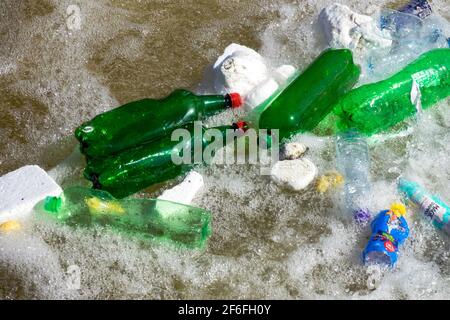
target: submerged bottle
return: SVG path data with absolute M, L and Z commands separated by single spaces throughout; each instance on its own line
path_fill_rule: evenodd
M 135 101 L 101 114 L 86 122 L 76 129 L 75 135 L 81 144 L 81 151 L 89 157 L 105 157 L 123 150 L 158 138 L 187 123 L 209 116 L 227 108 L 235 108 L 241 106 L 242 102 L 240 95 L 236 93 L 224 95 L 214 95 L 198 96 L 187 90 L 178 89 L 162 100 L 146 99 Z
M 204 163 L 203 155 L 209 155 L 206 148 L 209 144 L 217 140 L 205 137 L 205 128 L 199 125 L 196 130 L 196 123 L 185 126 L 187 137 L 181 141 L 173 141 L 170 133 L 159 140 L 126 150 L 116 155 L 103 159 L 92 159 L 88 161 L 84 174 L 86 178 L 92 181 L 95 188 L 107 191 L 117 198 L 123 198 L 157 183 L 172 179 L 192 169 L 195 164 Z M 233 132 L 238 128 L 234 126 L 222 126 L 215 128 L 217 136 L 221 137 L 222 141 L 226 141 L 227 134 Z M 174 162 L 175 158 L 179 163 Z
M 436 49 L 423 54 L 419 58 L 399 72 L 385 80 L 361 86 L 347 93 L 337 104 L 334 110 L 341 118 L 340 125 L 341 129 L 354 128 L 365 134 L 370 135 L 390 127 L 411 116 L 423 108 L 427 108 L 450 95 L 450 49 Z
M 399 191 L 403 194 L 413 203 L 417 206 L 422 214 L 431 221 L 434 226 L 448 235 L 450 235 L 450 207 L 443 202 L 439 197 L 430 193 L 417 183 L 402 178 L 399 180 L 398 187 Z
M 81 187 L 72 187 L 67 189 L 58 197 L 48 197 L 36 206 L 40 213 L 72 226 L 89 226 L 98 225 L 107 227 L 126 235 L 137 238 L 156 240 L 162 242 L 168 241 L 188 248 L 202 248 L 206 243 L 208 238 L 211 234 L 211 214 L 203 209 L 163 200 L 151 199 L 137 199 L 117 200 L 107 192 Z
M 286 87 L 279 90 L 268 99 L 252 111 L 247 120 L 251 125 L 260 129 L 279 129 L 279 139 L 287 138 L 296 133 L 312 130 L 332 109 L 338 98 L 351 89 L 358 80 L 360 73 L 359 67 L 353 63 L 352 51 L 345 49 L 330 49 L 323 52 L 307 69 L 292 80 Z
M 359 223 L 363 223 L 370 220 L 370 213 L 366 203 L 370 190 L 369 173 L 370 163 L 368 147 L 366 138 L 358 133 L 356 130 L 349 130 L 337 134 L 336 141 L 337 166 L 339 171 L 344 175 L 345 181 L 345 195 L 346 209 L 351 216 Z
M 409 14 L 414 15 L 422 19 L 424 19 L 430 15 L 432 14 L 432 9 L 430 5 L 427 0 L 411 0 L 405 5 L 398 9 L 400 10 L 398 11 Z
M 409 228 L 405 218 L 406 210 L 403 204 L 392 204 L 390 209 L 382 211 L 375 217 L 371 224 L 372 235 L 362 255 L 364 263 L 368 265 L 375 264 L 394 266 L 398 259 L 398 249 L 400 245 L 402 245 L 409 235 Z

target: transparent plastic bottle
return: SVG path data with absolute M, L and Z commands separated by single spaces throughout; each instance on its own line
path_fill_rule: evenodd
M 366 204 L 366 196 L 370 191 L 369 172 L 370 162 L 367 142 L 365 137 L 361 135 L 355 129 L 351 129 L 337 134 L 336 143 L 337 166 L 339 170 L 345 178 L 345 193 L 346 211 L 358 222 L 367 222 L 370 218 L 370 213 Z
M 406 11 L 401 12 L 387 9 L 382 10 L 379 17 L 379 28 L 387 32 L 393 42 L 391 47 L 383 48 L 372 48 L 367 54 L 362 63 L 362 79 L 363 83 L 368 83 L 384 79 L 389 76 L 399 71 L 417 58 L 422 54 L 433 49 L 450 47 L 447 38 L 450 34 L 450 25 L 445 19 L 431 13 L 428 4 L 422 2 L 423 8 L 413 1 L 405 7 Z

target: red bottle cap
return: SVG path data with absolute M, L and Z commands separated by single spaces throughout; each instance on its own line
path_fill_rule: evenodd
M 230 93 L 229 96 L 231 100 L 231 107 L 233 108 L 237 108 L 243 105 L 243 100 L 240 94 L 238 93 Z
M 248 128 L 248 126 L 246 122 L 244 121 L 239 121 L 235 123 L 233 123 L 233 126 L 236 130 L 239 129 L 243 130 L 245 132 Z

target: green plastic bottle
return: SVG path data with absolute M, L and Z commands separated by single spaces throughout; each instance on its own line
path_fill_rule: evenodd
M 288 138 L 294 134 L 314 129 L 317 125 L 332 109 L 338 99 L 352 88 L 358 80 L 360 73 L 360 68 L 353 63 L 352 51 L 345 49 L 328 49 L 313 61 L 305 71 L 293 78 L 288 85 L 277 92 L 255 109 L 247 118 L 250 125 L 261 129 L 279 129 L 279 135 L 280 139 Z
M 450 95 L 450 49 L 435 49 L 425 53 L 398 73 L 382 81 L 361 86 L 349 92 L 336 105 L 334 111 L 342 119 L 339 123 L 340 129 L 355 128 L 368 135 L 387 129 L 416 113 L 421 110 L 429 107 Z
M 207 138 L 204 133 L 206 129 L 199 125 L 197 130 L 192 122 L 184 127 L 189 133 L 189 139 L 183 139 L 179 141 L 172 141 L 172 134 L 168 134 L 159 140 L 148 143 L 134 148 L 128 149 L 116 155 L 103 159 L 92 159 L 88 161 L 84 174 L 86 178 L 92 181 L 94 188 L 108 191 L 117 198 L 123 198 L 153 185 L 162 182 L 172 179 L 188 171 L 196 164 L 203 162 L 203 152 L 208 145 L 216 140 Z M 221 135 L 223 142 L 226 142 L 227 134 L 234 132 L 238 128 L 234 126 L 223 126 L 215 128 Z M 178 159 L 187 159 L 181 163 L 174 163 L 172 159 L 172 155 L 178 155 Z
M 150 99 L 145 99 L 129 103 L 107 112 L 103 113 L 84 123 L 76 129 L 75 135 L 81 144 L 81 151 L 88 157 L 94 158 L 105 157 L 123 150 L 158 138 L 187 123 L 207 117 L 227 108 L 235 108 L 241 106 L 242 100 L 239 94 L 233 93 L 225 95 L 214 95 L 198 96 L 187 90 L 178 89 L 162 100 Z
M 168 201 L 156 199 L 134 199 L 118 200 L 108 193 L 104 191 L 80 187 L 72 187 L 67 189 L 58 197 L 48 197 L 37 205 L 38 212 L 71 226 L 82 226 L 86 227 L 96 225 L 107 227 L 126 235 L 144 240 L 149 239 L 164 242 L 169 242 L 190 248 L 203 248 L 211 234 L 211 214 L 203 209 Z

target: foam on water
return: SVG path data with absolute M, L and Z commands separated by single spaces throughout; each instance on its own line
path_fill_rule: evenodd
M 352 224 L 339 212 L 343 191 L 339 189 L 320 195 L 312 186 L 299 194 L 281 188 L 260 173 L 258 165 L 215 165 L 198 169 L 204 178 L 205 190 L 193 201 L 196 205 L 210 210 L 213 215 L 213 234 L 205 252 L 185 251 L 170 247 L 138 242 L 99 228 L 76 229 L 44 220 L 28 221 L 22 234 L 0 236 L 0 298 L 340 298 L 359 299 L 448 298 L 450 293 L 450 241 L 414 213 L 409 212 L 411 236 L 402 248 L 397 269 L 385 271 L 374 289 L 368 283 L 370 276 L 359 258 L 369 236 L 369 230 Z M 84 162 L 77 151 L 71 154 L 76 143 L 70 136 L 80 122 L 121 103 L 137 98 L 162 96 L 176 87 L 196 87 L 207 65 L 214 62 L 228 44 L 234 41 L 255 48 L 275 65 L 291 64 L 303 70 L 326 45 L 317 21 L 319 11 L 334 1 L 300 1 L 283 4 L 245 2 L 239 9 L 225 0 L 216 5 L 208 1 L 183 8 L 177 3 L 163 5 L 150 1 L 78 1 L 82 13 L 81 30 L 69 30 L 66 25 L 68 1 L 7 1 L 0 2 L 0 10 L 9 18 L 0 20 L 0 109 L 1 173 L 33 161 L 49 169 L 70 155 L 68 159 L 49 173 L 65 186 L 82 182 L 81 173 Z M 450 191 L 447 187 L 450 176 L 449 141 L 450 112 L 446 101 L 408 122 L 412 129 L 412 133 L 371 143 L 373 193 L 368 205 L 375 212 L 388 207 L 391 201 L 400 200 L 395 186 L 398 175 L 405 174 L 450 200 Z M 320 175 L 335 168 L 334 138 L 301 135 L 292 139 L 308 145 L 307 157 L 317 165 Z M 389 1 L 352 1 L 345 2 L 353 10 L 366 14 L 372 14 L 376 5 L 397 6 Z M 67 267 L 78 265 L 81 273 L 80 290 L 68 287 Z M 442 16 L 450 19 L 450 9 L 446 0 L 435 0 L 432 7 Z M 237 118 L 228 111 L 210 119 L 208 125 L 227 123 Z M 156 196 L 163 191 L 157 188 L 149 195 Z

